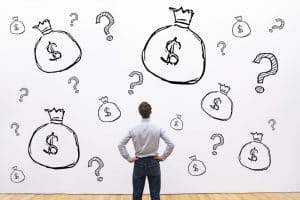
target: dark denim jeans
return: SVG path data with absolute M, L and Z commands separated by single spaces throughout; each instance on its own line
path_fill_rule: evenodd
M 145 182 L 147 176 L 148 180 L 150 191 L 151 200 L 160 200 L 161 175 L 160 170 L 160 166 L 159 161 L 155 160 L 154 157 L 148 157 L 144 158 L 141 158 L 136 161 L 135 161 L 134 165 L 133 176 L 133 200 L 142 200 L 142 198 Z

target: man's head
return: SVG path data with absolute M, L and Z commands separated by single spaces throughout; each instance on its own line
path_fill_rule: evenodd
M 140 115 L 141 113 L 142 118 L 149 118 L 151 113 L 151 105 L 148 103 L 144 101 L 145 102 L 141 102 L 138 108 L 139 110 Z

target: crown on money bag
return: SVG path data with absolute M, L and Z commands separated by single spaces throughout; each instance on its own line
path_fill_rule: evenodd
M 51 109 L 45 109 L 46 112 L 48 112 L 50 118 L 50 122 L 58 123 L 62 123 L 65 111 L 63 110 L 65 109 L 60 109 L 52 108 L 54 109 L 49 110 Z
M 190 24 L 193 16 L 194 14 L 193 10 L 183 10 L 183 8 L 181 7 L 178 9 L 174 8 L 170 8 L 170 10 L 172 10 L 174 15 L 175 21 L 175 23 L 189 27 Z
M 230 87 L 225 85 L 226 84 L 221 84 L 219 83 L 220 88 L 220 92 L 226 95 L 227 95 L 230 90 Z
M 108 98 L 109 97 L 105 96 L 103 97 L 102 97 L 99 99 L 103 104 L 108 103 Z
M 262 140 L 263 134 L 262 133 L 254 132 L 256 133 L 251 133 L 253 137 L 253 140 L 259 142 L 263 141 Z
M 50 33 L 52 30 L 52 26 L 51 28 L 50 20 L 48 19 L 46 19 L 41 22 L 39 22 L 39 24 L 32 27 L 37 29 L 44 35 Z

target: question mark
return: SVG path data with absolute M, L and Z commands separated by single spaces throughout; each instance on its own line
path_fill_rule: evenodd
M 277 59 L 274 54 L 270 53 L 261 53 L 257 55 L 253 62 L 259 64 L 263 58 L 265 58 L 269 60 L 271 64 L 271 69 L 269 71 L 263 72 L 259 74 L 258 73 L 257 82 L 260 84 L 262 84 L 264 80 L 264 78 L 271 75 L 275 75 L 277 73 L 278 69 L 278 63 Z M 256 86 L 255 89 L 257 93 L 262 93 L 264 92 L 264 88 L 261 86 Z
M 223 41 L 221 41 L 217 43 L 217 47 L 219 47 L 220 45 L 224 46 L 221 48 L 221 52 L 224 57 L 225 53 L 224 50 L 226 47 L 226 43 Z
M 75 76 L 73 76 L 68 79 L 68 84 L 71 84 L 72 80 L 76 81 L 75 82 L 75 84 L 73 86 L 74 91 L 75 89 L 75 93 L 79 93 L 79 89 L 78 91 L 77 86 L 79 83 L 79 79 Z
M 23 102 L 23 97 L 28 96 L 29 92 L 28 88 L 22 88 L 19 90 L 20 92 L 24 91 L 24 94 L 20 95 L 19 102 Z
M 275 29 L 279 29 L 279 30 L 283 29 L 283 28 L 285 25 L 285 21 L 283 19 L 279 18 L 275 19 L 276 22 L 280 22 L 280 23 L 279 27 L 278 25 L 273 25 L 271 29 L 269 29 L 269 32 L 272 33 Z
M 70 25 L 72 28 L 74 24 L 73 23 L 78 20 L 78 14 L 76 13 L 72 13 L 69 15 L 70 17 L 75 16 L 75 18 L 73 19 L 71 19 L 71 24 Z
M 268 122 L 268 124 L 272 123 L 271 126 L 271 127 L 274 132 L 275 128 L 274 127 L 276 123 L 276 120 L 274 119 L 270 119 Z
M 10 127 L 12 130 L 15 126 L 14 133 L 15 131 L 17 137 L 18 136 L 21 134 L 18 132 L 19 126 L 20 125 L 16 122 L 13 122 Z
M 103 177 L 100 176 L 100 168 L 101 170 L 104 166 L 104 164 L 102 160 L 98 157 L 95 157 L 91 158 L 88 162 L 88 167 L 91 167 L 93 162 L 97 162 L 99 166 L 98 167 L 97 169 L 96 167 L 95 174 L 97 177 L 97 181 L 101 182 L 102 180 L 103 182 Z
M 100 13 L 98 16 L 97 14 L 96 20 L 96 24 L 100 23 L 101 21 L 99 20 L 103 17 L 106 17 L 107 18 L 109 22 L 104 28 L 104 33 L 109 36 L 106 37 L 108 38 L 105 38 L 109 41 L 112 41 L 113 40 L 113 36 L 112 35 L 108 35 L 110 33 L 109 30 L 114 23 L 114 19 L 112 15 L 108 12 L 104 12 Z
M 140 79 L 136 82 L 132 82 L 130 85 L 130 89 L 132 90 L 128 90 L 128 92 L 131 96 L 134 92 L 132 89 L 137 85 L 141 85 L 143 82 L 143 74 L 141 72 L 137 71 L 132 71 L 129 75 L 130 77 L 134 77 L 132 76 L 137 75 L 139 78 Z
M 210 139 L 214 140 L 217 136 L 220 140 L 220 142 L 213 145 L 213 150 L 215 150 L 211 153 L 214 155 L 217 155 L 217 150 L 216 152 L 217 147 L 222 146 L 224 143 L 224 138 L 222 134 L 216 133 L 218 134 L 213 134 Z

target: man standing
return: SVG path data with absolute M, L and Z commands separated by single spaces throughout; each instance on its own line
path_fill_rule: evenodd
M 161 175 L 160 170 L 160 166 L 159 161 L 163 161 L 170 155 L 174 148 L 174 145 L 166 135 L 163 129 L 153 124 L 150 120 L 151 109 L 151 105 L 146 102 L 142 102 L 139 106 L 138 110 L 142 117 L 142 121 L 135 127 L 129 131 L 125 137 L 123 138 L 118 146 L 121 156 L 130 162 L 130 164 L 134 162 L 133 177 L 133 200 L 142 200 L 142 198 L 145 182 L 146 177 L 148 178 L 151 200 L 160 200 Z M 135 151 L 135 156 L 131 157 L 126 149 L 126 145 L 130 139 L 132 139 Z M 159 142 L 160 138 L 167 144 L 166 148 L 163 154 L 160 157 L 158 153 L 159 146 Z

